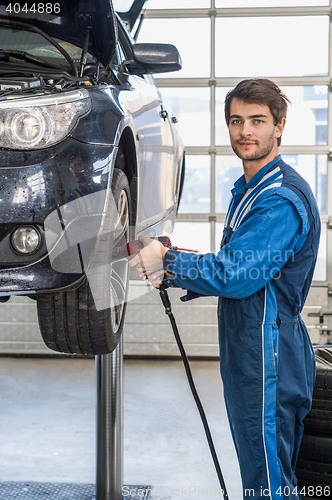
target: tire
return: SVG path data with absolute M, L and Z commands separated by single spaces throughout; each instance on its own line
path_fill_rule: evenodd
M 306 430 L 312 432 L 332 434 L 332 354 L 330 348 L 315 348 L 316 366 L 316 379 L 313 394 L 312 406 L 311 410 L 305 418 L 303 422 Z
M 295 472 L 298 480 L 299 488 L 304 488 L 307 492 L 303 497 L 308 498 L 313 495 L 318 496 L 323 499 L 332 497 L 332 437 L 325 434 L 316 434 L 305 431 L 302 440 Z M 309 487 L 311 487 L 311 496 L 308 492 Z
M 106 231 L 101 237 L 92 264 L 87 272 L 88 279 L 76 290 L 49 295 L 40 296 L 37 300 L 37 311 L 41 334 L 46 346 L 55 351 L 66 353 L 87 354 L 106 354 L 112 352 L 116 347 L 121 337 L 123 324 L 125 316 L 128 281 L 128 262 L 126 258 L 112 259 L 112 264 L 110 257 L 113 253 L 113 249 L 121 247 L 130 240 L 131 210 L 131 203 L 130 190 L 127 178 L 123 171 L 115 168 L 113 175 L 111 188 L 118 213 L 114 215 L 114 210 L 108 210 L 106 225 L 113 230 Z
M 303 499 L 316 498 L 326 499 L 332 497 L 332 383 L 332 354 L 330 349 L 326 347 L 314 349 L 316 361 L 316 379 L 313 394 L 312 408 L 303 421 L 304 425 L 304 433 L 302 439 L 295 471 Z

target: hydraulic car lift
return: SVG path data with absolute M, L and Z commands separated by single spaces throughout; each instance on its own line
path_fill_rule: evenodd
M 96 433 L 97 437 L 96 448 L 96 500 L 122 500 L 123 476 L 123 434 L 122 430 L 123 412 L 122 388 L 123 382 L 123 342 L 122 337 L 117 347 L 112 353 L 104 355 L 96 355 L 95 360 L 97 397 L 96 422 Z

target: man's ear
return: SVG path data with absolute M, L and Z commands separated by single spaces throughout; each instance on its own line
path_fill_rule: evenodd
M 286 123 L 286 118 L 282 118 L 281 122 L 280 123 L 276 125 L 276 129 L 275 136 L 277 138 L 281 137 L 282 134 Z

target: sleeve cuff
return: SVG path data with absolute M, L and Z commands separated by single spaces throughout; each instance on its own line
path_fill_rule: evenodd
M 169 249 L 165 254 L 163 264 L 164 270 L 171 274 L 172 274 L 174 263 L 177 257 L 181 252 L 174 250 Z
M 162 281 L 170 287 L 180 287 L 176 283 L 173 271 L 174 263 L 176 259 L 181 252 L 179 251 L 169 249 L 166 253 L 164 257 L 164 262 L 163 264 L 164 270 L 173 275 L 172 279 L 167 277 Z M 191 291 L 187 291 L 187 295 L 180 297 L 181 301 L 185 302 L 196 298 L 202 296 L 201 294 Z

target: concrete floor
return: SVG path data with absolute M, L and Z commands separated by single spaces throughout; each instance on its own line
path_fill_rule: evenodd
M 68 483 L 95 483 L 95 374 L 94 359 L 14 358 L 0 357 L 0 364 L 0 482 L 13 481 L 26 481 Z M 153 496 L 173 498 L 186 497 L 194 498 L 209 497 L 222 498 L 219 491 L 219 485 L 201 421 L 190 391 L 181 361 L 145 360 L 124 360 L 124 484 L 153 486 Z M 191 361 L 193 376 L 208 419 L 228 491 L 231 500 L 242 499 L 239 470 L 225 411 L 218 361 Z

